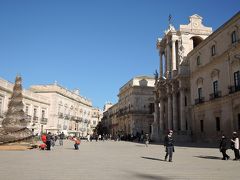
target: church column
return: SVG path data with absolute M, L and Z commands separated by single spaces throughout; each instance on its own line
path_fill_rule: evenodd
M 168 129 L 172 129 L 172 99 L 171 88 L 169 85 L 167 89 L 168 89 L 168 94 L 167 92 L 168 98 Z
M 177 115 L 177 91 L 178 90 L 174 89 L 172 95 L 173 99 L 172 97 L 173 101 L 173 130 L 177 131 L 178 130 Z
M 173 71 L 177 70 L 176 61 L 176 53 L 175 44 L 175 40 L 172 40 L 172 71 Z
M 158 141 L 158 137 L 159 135 L 158 131 L 159 127 L 158 120 L 159 122 L 159 108 L 158 97 L 156 89 L 154 92 L 154 102 L 155 100 L 154 105 L 154 121 L 152 125 L 152 129 L 151 138 L 156 141 Z
M 168 63 L 167 60 L 166 49 L 165 47 L 164 56 L 165 66 L 164 70 L 165 74 L 165 77 L 167 77 L 167 70 L 168 72 L 167 66 L 168 68 L 167 63 Z
M 160 128 L 160 131 L 163 131 L 164 129 L 164 101 L 162 97 L 160 99 L 160 120 L 159 124 Z
M 167 66 L 168 64 L 167 71 L 167 78 L 170 78 L 171 67 L 170 54 L 171 56 L 170 49 L 170 45 L 168 42 L 167 47 L 167 64 L 168 62 Z
M 185 106 L 185 90 L 182 86 L 180 89 L 180 110 L 181 126 L 181 131 L 186 131 L 186 121 Z
M 162 52 L 159 53 L 160 57 L 160 70 L 159 68 L 160 77 L 163 77 L 163 62 L 162 58 L 163 54 Z

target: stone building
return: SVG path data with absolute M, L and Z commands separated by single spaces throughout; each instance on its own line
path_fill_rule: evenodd
M 46 129 L 49 122 L 49 114 L 50 102 L 47 97 L 33 93 L 32 91 L 27 90 L 23 90 L 23 97 L 24 109 L 26 116 L 27 121 L 28 119 L 28 128 L 32 130 L 34 134 L 40 134 L 41 132 L 45 132 Z M 4 116 L 8 108 L 8 104 L 10 100 L 11 96 L 13 92 L 13 88 L 14 84 L 3 79 L 0 79 L 0 127 Z
M 164 137 L 163 134 L 169 129 L 174 129 L 176 137 L 179 137 L 179 140 L 189 140 L 189 135 L 191 132 L 191 114 L 190 91 L 190 83 L 189 64 L 186 58 L 187 54 L 195 48 L 207 37 L 212 33 L 212 28 L 206 27 L 202 24 L 202 17 L 196 14 L 189 17 L 189 24 L 180 26 L 179 30 L 176 30 L 170 23 L 168 28 L 165 32 L 163 38 L 159 38 L 157 42 L 157 48 L 159 52 L 160 60 L 159 77 L 156 76 L 154 95 L 155 99 L 155 106 L 154 122 L 152 126 L 152 140 L 159 141 Z
M 90 129 L 88 133 L 91 134 L 95 133 L 94 132 L 94 130 L 98 124 L 101 120 L 103 116 L 103 111 L 98 108 L 92 108 L 92 116 L 90 120 Z
M 89 100 L 79 95 L 79 90 L 70 91 L 56 83 L 48 85 L 37 85 L 31 86 L 30 90 L 37 94 L 43 95 L 49 99 L 51 105 L 49 111 L 49 116 L 52 120 L 48 122 L 47 130 L 56 133 L 63 132 L 66 134 L 71 134 L 79 136 L 85 136 L 91 132 L 90 124 L 92 115 L 92 102 Z
M 154 106 L 153 108 L 154 96 L 153 98 L 154 82 L 155 82 L 154 78 L 145 76 L 140 76 L 132 79 L 128 82 L 122 87 L 120 89 L 118 96 L 119 99 L 117 103 L 112 106 L 106 111 L 104 112 L 103 119 L 103 123 L 105 126 L 113 136 L 119 133 L 123 135 L 131 134 L 136 135 L 137 132 L 140 133 L 143 131 L 145 133 L 151 133 L 151 125 L 153 121 L 153 114 Z
M 197 140 L 213 141 L 219 138 L 223 132 L 230 138 L 233 131 L 237 131 L 240 132 L 240 14 L 239 12 L 225 23 L 201 43 L 189 53 L 187 59 L 190 63 L 190 73 L 191 95 L 191 102 L 193 109 L 193 118 L 192 116 L 193 125 L 192 130 L 194 139 Z

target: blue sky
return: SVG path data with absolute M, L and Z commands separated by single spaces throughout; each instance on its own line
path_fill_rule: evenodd
M 200 1 L 192 0 L 174 0 L 170 1 L 152 0 L 20 0 L 0 0 L 0 77 L 12 82 L 14 81 L 16 74 L 21 74 L 23 79 L 23 86 L 27 89 L 30 85 L 39 84 L 51 84 L 56 80 L 59 84 L 71 90 L 76 88 L 80 89 L 80 94 L 92 100 L 94 106 L 102 108 L 105 102 L 109 101 L 114 103 L 118 100 L 117 96 L 120 87 L 135 76 L 144 75 L 148 75 L 152 76 L 155 70 L 158 69 L 159 56 L 155 46 L 157 37 L 161 37 L 168 24 L 168 15 L 172 14 L 174 27 L 178 29 L 180 24 L 187 24 L 189 15 L 198 14 L 204 18 L 204 25 L 213 27 L 214 31 L 216 29 L 239 11 L 240 3 L 236 0 L 204 0 Z

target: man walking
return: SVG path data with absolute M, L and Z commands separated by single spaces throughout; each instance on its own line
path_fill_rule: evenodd
M 166 151 L 165 160 L 166 162 L 168 155 L 169 157 L 169 162 L 172 162 L 172 156 L 174 151 L 173 138 L 172 136 L 173 132 L 172 130 L 169 130 L 167 137 L 166 135 L 164 141 L 164 146 L 166 147 Z
M 62 132 L 59 136 L 59 145 L 62 146 L 63 146 L 64 133 Z
M 47 150 L 51 150 L 51 141 L 52 137 L 51 132 L 48 132 L 47 137 L 46 135 L 46 140 Z
M 225 136 L 223 133 L 221 140 L 219 148 L 221 153 L 222 153 L 223 157 L 222 160 L 227 160 L 231 157 L 228 156 L 226 152 L 227 150 L 227 141 Z

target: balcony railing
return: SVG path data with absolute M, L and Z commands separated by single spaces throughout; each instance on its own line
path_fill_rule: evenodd
M 209 95 L 210 96 L 210 100 L 211 100 L 221 97 L 221 91 L 218 91 Z
M 199 98 L 195 99 L 195 105 L 199 104 L 204 103 L 204 97 Z
M 231 86 L 227 87 L 229 88 L 229 94 L 230 94 L 240 91 L 240 85 L 238 86 Z
M 48 119 L 46 118 L 41 118 L 41 124 L 47 124 Z

